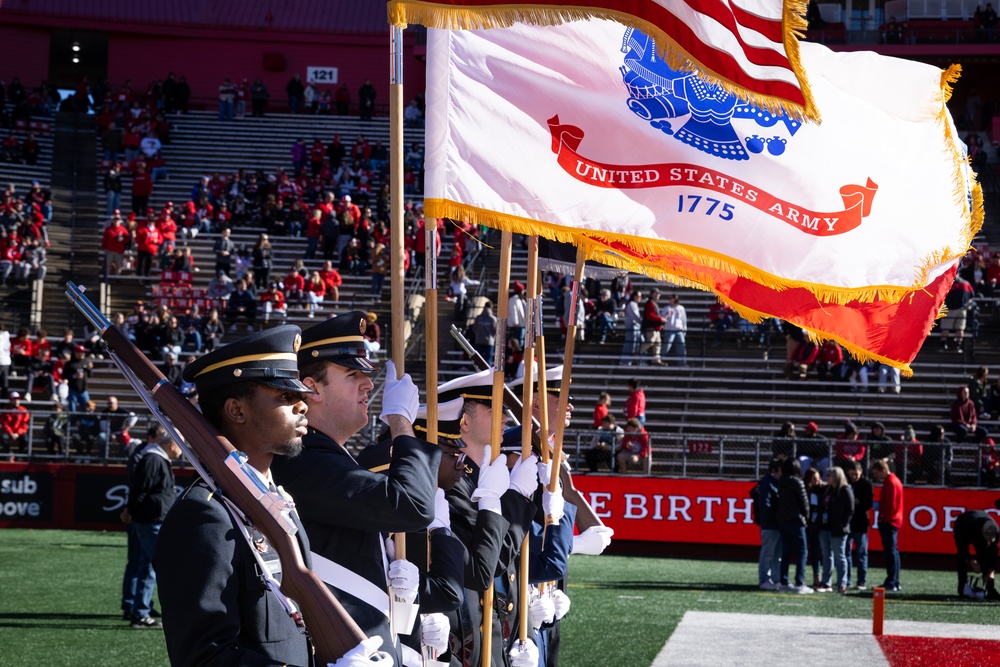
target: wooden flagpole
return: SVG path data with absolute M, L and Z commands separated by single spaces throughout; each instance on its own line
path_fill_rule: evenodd
M 438 397 L 437 393 L 438 377 L 438 304 L 436 239 L 437 232 L 436 219 L 432 229 L 429 222 L 425 219 L 424 224 L 425 254 L 425 302 L 424 306 L 425 320 L 426 396 L 426 412 L 427 442 L 437 445 L 438 435 Z
M 521 443 L 522 449 L 522 461 L 531 455 L 532 436 L 531 427 L 533 417 L 532 413 L 534 374 L 534 339 L 535 297 L 538 280 L 538 236 L 530 236 L 529 241 L 527 275 L 525 298 L 526 303 L 525 334 L 523 350 L 524 368 L 522 391 Z M 521 546 L 518 609 L 519 626 L 518 630 L 519 638 L 522 642 L 527 640 L 528 622 L 529 571 L 529 534 L 526 534 Z
M 578 247 L 574 277 L 574 283 L 571 294 L 572 299 L 567 326 L 566 341 L 564 351 L 562 379 L 560 389 L 553 458 L 552 472 L 548 488 L 553 493 L 556 489 L 558 484 L 565 427 L 565 415 L 568 409 L 569 397 L 570 377 L 577 330 L 576 324 L 579 295 L 584 273 L 585 257 Z
M 497 327 L 495 341 L 494 368 L 492 394 L 491 457 L 494 461 L 499 455 L 504 419 L 503 401 L 504 391 L 504 366 L 508 309 L 508 287 L 510 283 L 510 272 L 512 241 L 512 232 L 504 231 L 501 238 L 500 273 L 497 306 Z M 482 649 L 483 663 L 489 665 L 491 660 L 494 586 L 492 581 L 483 596 Z
M 403 32 L 401 27 L 392 25 L 391 33 L 390 120 L 390 172 L 391 246 L 390 250 L 391 270 L 392 358 L 397 370 L 397 380 L 405 373 L 405 304 L 403 252 L 404 254 L 403 204 Z M 396 534 L 395 539 L 395 554 L 397 559 L 405 559 L 405 534 Z

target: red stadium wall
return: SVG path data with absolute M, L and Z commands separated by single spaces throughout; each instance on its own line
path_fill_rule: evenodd
M 354 37 L 350 36 L 308 37 L 285 36 L 284 40 L 275 40 L 271 34 L 266 41 L 259 35 L 237 31 L 215 31 L 195 36 L 165 36 L 116 33 L 109 36 L 108 81 L 119 84 L 130 78 L 135 86 L 144 86 L 153 79 L 165 78 L 169 70 L 186 77 L 195 97 L 215 99 L 217 88 L 227 76 L 235 82 L 260 76 L 270 92 L 272 109 L 287 107 L 285 86 L 296 71 L 304 78 L 308 66 L 338 67 L 339 82 L 347 84 L 353 104 L 357 103 L 358 88 L 369 78 L 377 91 L 376 104 L 382 106 L 389 104 L 389 51 L 388 34 L 384 40 L 377 36 Z M 412 56 L 412 46 L 404 66 L 404 96 L 407 101 L 417 94 L 423 94 L 425 85 L 425 67 Z M 277 72 L 264 72 L 264 54 L 278 54 L 284 58 L 284 70 Z
M 218 87 L 226 76 L 236 82 L 260 76 L 269 89 L 272 109 L 286 108 L 287 104 L 284 87 L 294 73 L 299 72 L 304 77 L 308 66 L 338 67 L 339 81 L 348 85 L 353 104 L 357 104 L 358 88 L 369 78 L 377 91 L 376 105 L 385 107 L 389 102 L 389 34 L 375 35 L 268 32 L 238 29 L 140 25 L 104 25 L 95 21 L 53 18 L 50 25 L 41 24 L 39 18 L 32 17 L 22 23 L 0 24 L 0 79 L 8 83 L 12 76 L 19 76 L 27 87 L 49 78 L 50 29 L 54 27 L 108 32 L 108 81 L 117 85 L 130 78 L 139 93 L 152 80 L 165 78 L 170 71 L 187 77 L 195 102 L 215 102 Z M 418 57 L 413 30 L 404 32 L 404 97 L 407 102 L 425 90 L 425 66 Z M 280 71 L 264 71 L 264 54 L 281 56 L 285 64 Z
M 607 525 L 615 529 L 615 539 L 648 542 L 750 546 L 759 545 L 759 531 L 752 519 L 749 492 L 752 482 L 715 481 L 638 477 L 580 475 L 573 480 Z M 20 527 L 82 529 L 122 529 L 118 517 L 127 499 L 124 466 L 1 463 L 0 468 L 0 527 Z M 903 552 L 919 554 L 953 554 L 952 527 L 955 518 L 967 509 L 983 509 L 1000 516 L 993 506 L 997 491 L 984 491 L 907 487 L 904 494 L 906 523 L 900 534 L 900 547 Z M 188 485 L 193 476 L 192 469 L 175 470 L 179 487 Z M 870 533 L 871 549 L 882 550 L 876 529 Z
M 26 86 L 37 86 L 40 81 L 48 79 L 49 59 L 49 30 L 42 28 L 34 28 L 0 24 L 0 79 L 8 84 L 13 76 L 18 76 Z
M 672 543 L 759 546 L 759 529 L 753 522 L 749 494 L 754 482 L 714 481 L 623 476 L 582 476 L 574 477 L 574 483 L 589 501 L 603 521 L 615 531 L 615 539 Z M 983 509 L 998 517 L 1000 513 L 993 506 L 998 492 L 972 490 L 907 487 L 904 493 L 905 522 L 899 536 L 900 551 L 930 555 L 954 553 L 952 525 L 957 516 L 967 509 Z M 870 548 L 878 552 L 882 549 L 877 530 L 873 527 L 869 535 Z

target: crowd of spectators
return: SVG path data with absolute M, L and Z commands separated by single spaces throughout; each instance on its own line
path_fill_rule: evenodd
M 293 114 L 326 115 L 348 116 L 354 103 L 346 82 L 336 86 L 324 85 L 309 81 L 303 82 L 301 73 L 295 73 L 286 84 L 284 89 L 288 111 Z M 218 88 L 218 120 L 226 122 L 246 116 L 248 101 L 252 117 L 264 117 L 272 94 L 259 76 L 251 84 L 248 78 L 243 78 L 240 84 L 226 76 Z M 357 92 L 357 113 L 362 120 L 369 120 L 376 115 L 376 104 L 377 92 L 370 80 L 366 80 Z M 422 97 L 416 97 L 404 111 L 404 122 L 411 127 L 422 126 L 424 110 Z
M 43 280 L 46 274 L 47 248 L 49 244 L 46 225 L 52 218 L 51 193 L 34 180 L 27 192 L 19 192 L 15 184 L 8 184 L 0 196 L 0 284 L 25 286 L 32 280 Z

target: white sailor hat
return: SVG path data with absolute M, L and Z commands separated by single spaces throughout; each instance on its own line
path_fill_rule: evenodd
M 438 387 L 438 399 L 440 404 L 459 398 L 476 401 L 488 404 L 492 401 L 493 369 L 487 369 L 482 371 L 446 382 Z
M 546 389 L 550 392 L 558 392 L 561 387 L 564 366 L 562 364 L 555 366 L 551 366 L 546 369 Z M 524 380 L 523 376 L 512 381 L 508 385 L 512 390 L 523 386 Z M 536 373 L 533 376 L 535 390 L 537 391 L 538 385 L 538 378 Z M 519 393 L 515 390 L 515 394 Z
M 450 441 L 453 446 L 464 447 L 464 443 L 459 442 L 461 435 L 460 430 L 461 418 L 464 406 L 464 399 L 460 397 L 438 404 L 438 438 Z M 413 427 L 415 432 L 425 438 L 427 430 L 427 405 L 421 405 L 417 411 Z

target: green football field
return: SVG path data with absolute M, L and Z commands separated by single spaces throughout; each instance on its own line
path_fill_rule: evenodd
M 567 667 L 648 667 L 687 610 L 830 617 L 871 618 L 871 593 L 808 595 L 764 593 L 756 588 L 756 563 L 611 556 L 572 557 L 569 592 L 573 606 L 563 625 L 561 664 Z M 120 617 L 120 587 L 125 558 L 125 533 L 4 529 L 0 533 L 0 665 L 151 666 L 167 664 L 161 630 L 133 630 Z M 904 559 L 903 594 L 888 594 L 885 619 L 996 625 L 1000 622 L 1000 604 L 958 601 L 954 596 L 954 574 L 944 571 L 906 570 Z M 870 578 L 877 581 L 881 572 L 876 568 Z

